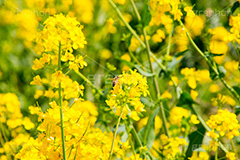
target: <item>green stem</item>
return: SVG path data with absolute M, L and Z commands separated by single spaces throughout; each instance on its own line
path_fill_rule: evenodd
M 168 40 L 168 44 L 167 49 L 166 56 L 169 56 L 170 54 L 171 45 L 172 31 L 174 27 L 174 26 L 173 24 L 170 34 L 169 32 Z
M 132 6 L 136 15 L 139 22 L 141 21 L 141 17 L 134 2 L 133 0 L 130 0 Z
M 144 67 L 138 60 L 130 50 L 129 49 L 129 53 L 130 57 L 136 62 L 134 63 L 137 63 L 145 72 L 146 70 Z
M 231 139 L 230 142 L 232 146 L 233 150 L 235 153 L 236 159 L 238 159 L 238 155 L 235 145 L 233 141 L 233 139 Z
M 149 64 L 150 68 L 152 73 L 155 73 L 153 67 L 153 65 L 151 61 L 151 57 L 154 57 L 155 60 L 163 70 L 164 67 L 164 71 L 166 69 L 157 59 L 152 53 L 150 47 L 149 43 L 147 39 L 147 35 L 146 30 L 144 27 L 143 30 L 144 39 L 147 51 Z M 163 106 L 162 107 L 162 103 L 159 103 L 161 112 L 160 111 L 161 115 L 161 116 L 163 120 L 163 125 L 165 132 L 165 134 L 169 137 L 170 137 L 166 123 L 166 117 Z M 133 0 L 130 0 L 135 13 L 137 16 L 139 23 L 141 20 L 141 18 L 136 6 Z M 158 81 L 156 75 L 154 78 L 154 83 L 157 94 L 158 97 L 159 95 L 159 98 L 161 94 L 160 93 Z
M 123 16 L 120 11 L 117 7 L 112 0 L 108 0 L 108 1 L 110 4 L 114 9 L 117 13 L 119 17 L 122 21 L 124 24 L 130 31 L 135 37 L 137 40 L 138 38 L 138 40 L 144 48 L 146 47 L 142 40 L 140 38 L 137 34 L 127 22 L 125 21 Z
M 79 76 L 85 81 L 93 88 L 102 96 L 104 96 L 104 94 L 97 88 L 95 87 L 97 86 L 93 85 L 93 83 L 88 79 L 80 72 L 76 72 L 75 70 L 75 73 Z
M 64 131 L 63 116 L 62 101 L 62 90 L 61 85 L 61 81 L 60 79 L 59 86 L 59 95 L 60 111 L 61 126 L 62 142 L 63 158 L 65 160 L 66 160 L 66 156 L 65 143 Z M 58 71 L 61 71 L 61 42 L 59 42 L 59 48 L 58 63 Z
M 136 158 L 136 154 L 134 145 L 132 140 L 132 136 L 130 132 L 129 126 L 126 124 L 125 124 L 128 135 L 128 137 L 132 150 L 135 160 Z
M 144 49 L 145 47 L 146 49 L 146 45 L 145 44 L 141 39 L 132 28 L 124 19 L 122 14 L 118 8 L 117 7 L 112 0 L 108 0 L 111 5 L 113 8 L 117 13 L 117 14 L 124 24 L 135 37 L 140 43 Z M 160 62 L 158 60 L 154 54 L 152 52 L 151 54 L 150 52 L 152 59 L 153 57 L 156 62 L 160 67 L 162 69 L 165 71 L 166 71 L 166 69 L 164 65 Z
M 118 119 L 118 121 L 115 129 L 112 143 L 110 152 L 108 160 L 111 160 L 112 155 L 114 146 L 115 139 L 117 134 L 118 127 L 120 123 L 121 118 L 123 113 L 123 110 L 122 110 Z
M 143 28 L 143 33 L 146 46 L 148 55 L 148 59 L 150 67 L 152 73 L 155 73 L 153 67 L 153 65 L 151 61 L 151 52 L 149 43 L 147 39 L 147 35 L 146 30 L 147 29 Z M 169 132 L 167 126 L 167 122 L 165 113 L 164 108 L 162 104 L 163 103 L 159 103 L 161 118 L 162 116 L 164 131 L 165 129 L 165 134 L 169 137 L 170 137 Z M 157 96 L 160 97 L 161 95 L 159 88 L 159 86 L 158 81 L 156 76 L 154 76 L 154 84 L 156 92 L 157 92 Z
M 205 60 L 218 77 L 219 77 L 219 73 L 217 68 L 215 67 L 217 66 L 214 66 L 205 54 L 201 51 L 193 40 L 188 32 L 186 32 L 186 34 L 190 42 L 197 51 Z M 220 80 L 223 84 L 232 94 L 237 100 L 239 103 L 240 101 L 240 97 L 236 91 L 228 84 L 227 83 L 223 78 L 219 78 Z M 180 21 L 181 26 L 185 28 L 185 27 L 182 21 Z
M 143 147 L 142 143 L 134 127 L 135 126 L 130 127 L 132 128 L 132 134 L 135 138 L 137 140 L 137 144 L 138 143 L 140 147 Z
M 215 152 L 215 160 L 218 160 L 218 146 Z

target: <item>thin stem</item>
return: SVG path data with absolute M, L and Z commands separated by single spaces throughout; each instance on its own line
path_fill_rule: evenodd
M 118 127 L 120 123 L 121 118 L 123 113 L 123 110 L 122 110 L 118 119 L 118 121 L 115 129 L 112 143 L 110 152 L 108 160 L 111 160 L 113 150 L 114 146 L 115 139 L 117 134 Z
M 215 152 L 215 160 L 218 160 L 218 146 Z
M 108 0 L 111 5 L 113 8 L 117 13 L 117 14 L 124 24 L 135 37 L 140 43 L 144 49 L 145 47 L 146 49 L 146 45 L 145 44 L 141 39 L 132 28 L 124 19 L 122 14 L 118 8 L 117 7 L 112 0 Z M 152 58 L 155 60 L 162 70 L 163 69 L 165 72 L 166 70 L 166 69 L 164 65 L 160 62 L 158 60 L 154 54 L 152 53 L 150 53 Z
M 236 159 L 238 159 L 238 153 L 236 149 L 235 145 L 233 141 L 233 139 L 231 139 L 230 142 L 232 146 L 233 150 L 235 153 Z
M 130 132 L 129 126 L 125 124 L 128 135 L 128 137 L 132 150 L 135 160 L 136 158 L 136 154 L 134 145 L 132 140 L 132 136 Z
M 93 83 L 88 79 L 80 72 L 76 72 L 75 70 L 75 73 L 79 76 L 85 81 L 93 88 L 102 96 L 104 96 L 104 94 L 97 88 L 95 87 L 97 86 L 93 85 Z
M 130 0 L 132 6 L 136 15 L 139 22 L 141 21 L 141 17 L 134 2 L 133 0 Z
M 166 56 L 169 56 L 170 55 L 171 41 L 172 35 L 172 31 L 174 27 L 174 26 L 173 24 L 170 34 L 169 32 L 168 40 L 168 44 L 167 49 Z
M 143 32 L 145 43 L 147 47 L 148 59 L 150 67 L 152 73 L 155 73 L 153 67 L 153 65 L 151 61 L 151 52 L 149 43 L 147 39 L 146 29 L 144 28 L 143 27 Z M 165 113 L 164 108 L 161 102 L 159 103 L 161 118 L 162 116 L 164 131 L 165 129 L 165 134 L 169 137 L 170 137 L 169 132 L 167 126 L 167 122 Z M 154 82 L 156 93 L 157 91 L 157 96 L 160 97 L 161 95 L 159 88 L 159 86 L 158 81 L 156 75 L 154 78 Z
M 205 54 L 201 51 L 193 40 L 188 32 L 186 30 L 186 34 L 190 42 L 197 51 L 205 60 L 208 64 L 218 77 L 219 77 L 219 73 L 216 67 L 217 66 L 214 66 Z M 228 84 L 227 83 L 223 78 L 219 78 L 220 80 L 223 84 L 232 94 L 238 101 L 239 103 L 240 101 L 240 97 L 236 91 Z M 185 28 L 184 23 L 183 25 L 182 21 L 180 21 L 181 26 Z
M 133 34 L 143 47 L 143 48 L 147 48 L 149 63 L 152 73 L 154 73 L 153 71 L 153 67 L 151 61 L 150 62 L 150 57 L 153 57 L 154 59 L 158 64 L 164 71 L 166 70 L 165 66 L 159 62 L 157 58 L 151 53 L 150 48 L 148 42 L 148 40 L 146 38 L 146 32 L 145 28 L 143 28 L 143 32 L 145 41 L 145 43 L 144 43 L 132 28 L 124 19 L 122 14 L 118 8 L 117 7 L 112 0 L 108 0 L 110 4 L 114 9 L 117 13 L 119 17 L 132 34 Z M 163 122 L 166 134 L 169 138 L 168 128 L 167 130 L 166 122 L 166 118 L 165 114 L 164 109 L 161 103 L 160 104 L 161 112 L 163 120 Z M 138 17 L 138 20 L 141 20 L 140 14 L 139 14 L 135 5 L 133 1 L 131 1 L 131 3 L 133 6 L 135 12 Z M 160 93 L 157 80 L 155 76 L 154 81 L 155 87 L 157 91 L 158 96 L 160 96 Z M 145 44 L 146 42 L 146 46 Z
M 63 158 L 65 160 L 66 160 L 66 156 L 65 143 L 64 131 L 63 116 L 62 101 L 62 95 L 61 80 L 59 83 L 59 95 L 60 111 L 61 126 L 62 142 Z M 58 63 L 58 70 L 61 71 L 61 42 L 59 42 L 59 48 Z
M 124 24 L 136 38 L 137 40 L 138 38 L 138 40 L 144 48 L 146 47 L 142 40 L 140 38 L 137 34 L 127 22 L 125 21 L 123 16 L 120 11 L 117 7 L 112 0 L 108 0 L 110 4 L 114 9 L 117 13 L 119 17 L 122 21 Z
M 137 63 L 145 72 L 146 70 L 144 67 L 138 60 L 130 50 L 129 49 L 129 53 L 130 57 L 136 62 L 134 63 Z
M 143 147 L 142 143 L 134 127 L 132 125 L 132 133 L 135 138 L 136 139 L 138 144 L 139 144 L 140 147 Z

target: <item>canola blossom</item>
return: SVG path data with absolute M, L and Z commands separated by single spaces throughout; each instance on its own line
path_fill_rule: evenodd
M 135 71 L 130 70 L 130 72 L 128 73 L 123 72 L 123 74 L 118 76 L 118 78 L 115 85 L 111 91 L 110 98 L 110 99 L 106 101 L 106 102 L 111 109 L 116 109 L 115 114 L 119 116 L 121 112 L 123 112 L 122 117 L 124 119 L 128 118 L 126 116 L 130 114 L 130 117 L 136 121 L 140 119 L 138 115 L 138 113 L 144 112 L 145 111 L 144 106 L 140 100 L 141 95 L 142 96 L 146 96 L 149 94 L 148 87 L 146 79 L 135 70 Z

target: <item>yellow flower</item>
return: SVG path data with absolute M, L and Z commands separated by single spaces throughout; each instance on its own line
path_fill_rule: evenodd
M 194 7 L 190 6 L 187 6 L 189 7 L 185 7 L 184 10 L 186 13 L 187 11 L 187 16 L 192 18 L 193 16 L 194 18 L 195 14 L 192 9 Z
M 114 20 L 111 18 L 110 17 L 107 21 L 107 28 L 108 32 L 112 34 L 116 32 L 117 30 L 117 28 L 112 24 L 114 24 Z
M 194 90 L 191 90 L 190 94 L 193 100 L 197 100 L 196 99 L 198 95 L 198 92 Z
M 140 42 L 133 36 L 132 35 L 131 42 L 129 48 L 129 50 L 134 52 L 135 51 L 136 51 L 139 46 L 140 48 Z
M 33 81 L 30 82 L 31 85 L 41 85 L 42 84 L 42 80 L 40 76 L 38 75 L 33 78 Z
M 188 144 L 185 139 L 177 137 L 172 138 L 168 138 L 167 136 L 162 134 L 160 137 L 162 144 L 162 146 L 160 146 L 160 150 L 162 150 L 162 154 L 164 155 L 166 159 L 175 159 L 175 157 L 176 155 L 181 153 L 180 146 L 184 146 Z
M 24 43 L 26 47 L 30 48 L 32 45 L 33 40 L 36 38 L 37 32 L 38 22 L 36 17 L 33 11 L 29 10 L 22 10 L 20 13 L 16 14 L 15 19 L 16 22 L 18 27 L 17 32 L 17 37 L 24 40 Z
M 161 96 L 161 98 L 166 98 L 171 99 L 172 98 L 172 94 L 170 93 L 168 92 L 170 91 L 165 91 Z
M 217 134 L 218 132 L 220 136 L 225 136 L 230 139 L 231 139 L 235 136 L 238 136 L 239 134 L 239 130 L 240 126 L 238 123 L 238 119 L 237 121 L 236 116 L 235 114 L 230 112 L 226 109 L 225 110 L 219 109 L 217 114 L 215 115 L 211 115 L 209 119 L 206 123 L 212 130 L 211 132 L 208 132 L 209 136 L 210 136 L 214 139 L 218 138 L 218 134 Z
M 125 53 L 125 54 L 121 56 L 121 59 L 129 62 L 131 61 L 131 58 L 128 53 Z
M 22 122 L 23 126 L 28 130 L 32 129 L 33 127 L 34 129 L 34 125 L 28 117 L 25 117 Z
M 181 125 L 182 118 L 186 117 L 184 118 L 186 118 L 190 116 L 190 112 L 188 110 L 181 107 L 173 107 L 175 108 L 171 109 L 170 113 L 169 120 L 171 124 L 176 125 L 180 127 Z
M 197 116 L 195 115 L 191 115 L 190 120 L 193 124 L 199 124 L 200 122 L 197 118 Z
M 123 112 L 122 117 L 124 120 L 128 114 L 135 120 L 139 120 L 137 113 L 145 111 L 144 106 L 140 100 L 141 95 L 142 96 L 146 96 L 149 94 L 147 82 L 146 77 L 144 77 L 138 73 L 137 72 L 136 70 L 132 71 L 133 70 L 129 70 L 129 72 L 123 72 L 122 75 L 119 75 L 112 90 L 110 91 L 109 100 L 106 100 L 106 102 L 111 109 L 117 108 L 116 109 L 116 115 L 120 115 L 121 111 Z
M 207 70 L 199 70 L 195 71 L 195 68 L 184 68 L 181 70 L 181 74 L 185 75 L 185 78 L 188 79 L 188 86 L 193 89 L 195 89 L 197 86 L 197 81 L 202 84 L 207 83 L 211 81 L 209 71 Z
M 203 151 L 197 152 L 198 151 L 193 151 L 193 153 L 190 159 L 189 157 L 189 160 L 209 160 L 210 157 L 207 152 L 201 152 Z
M 116 2 L 117 3 L 121 5 L 125 4 L 125 1 L 127 0 L 115 0 Z
M 152 38 L 152 39 L 154 43 L 158 43 L 162 42 L 163 39 L 165 39 L 165 35 L 164 31 L 163 31 L 159 29 L 155 32 L 157 33 L 153 35 Z
M 209 87 L 209 91 L 213 93 L 219 92 L 220 90 L 220 89 L 219 85 L 215 84 L 213 84 Z
M 190 35 L 194 37 L 194 36 L 198 36 L 201 35 L 203 28 L 204 28 L 205 20 L 203 16 L 193 16 L 195 17 L 190 16 L 186 16 L 185 19 L 185 26 L 188 31 L 189 31 Z
M 73 49 L 83 48 L 86 43 L 84 35 L 82 31 L 83 27 L 76 19 L 68 16 L 64 16 L 63 14 L 59 14 L 52 17 L 50 17 L 44 22 L 44 26 L 43 30 L 39 33 L 39 35 L 37 39 L 37 43 L 43 47 L 45 52 L 52 51 L 58 53 L 59 43 L 61 43 L 61 47 L 62 51 L 65 51 L 71 53 L 73 52 Z
M 91 0 L 86 0 L 82 1 L 76 0 L 72 0 L 73 7 L 74 13 L 77 15 L 75 15 L 80 22 L 86 23 L 88 24 L 92 22 L 94 9 L 94 2 Z
M 104 59 L 108 59 L 112 57 L 112 55 L 111 51 L 107 49 L 103 49 L 102 51 L 101 49 L 100 56 L 100 57 Z
M 228 159 L 229 160 L 236 160 L 236 157 L 234 152 L 228 152 L 226 155 L 226 156 Z

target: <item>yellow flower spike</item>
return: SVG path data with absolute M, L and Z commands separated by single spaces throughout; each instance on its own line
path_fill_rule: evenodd
M 69 51 L 69 53 L 72 53 L 72 48 L 76 49 L 81 48 L 83 48 L 86 43 L 84 35 L 82 32 L 83 26 L 81 26 L 79 22 L 75 18 L 68 16 L 69 15 L 65 16 L 63 14 L 59 14 L 52 17 L 49 17 L 44 23 L 44 27 L 42 31 L 40 33 L 37 39 L 37 43 L 41 46 L 43 46 L 45 52 L 58 50 L 58 45 L 61 40 L 62 47 L 62 51 Z
M 128 115 L 134 119 L 139 120 L 137 113 L 145 111 L 144 106 L 140 100 L 141 95 L 142 96 L 146 96 L 149 92 L 147 91 L 148 87 L 147 83 L 146 78 L 141 75 L 135 70 L 129 70 L 129 72 L 123 72 L 122 75 L 119 75 L 114 87 L 113 88 L 110 92 L 109 100 L 106 100 L 106 102 L 112 110 L 115 106 L 116 108 L 116 115 L 120 115 L 120 114 L 123 109 L 123 113 L 122 118 L 125 119 L 127 114 Z M 134 109 L 132 110 L 129 109 L 133 107 Z M 133 111 L 135 112 L 130 112 Z

